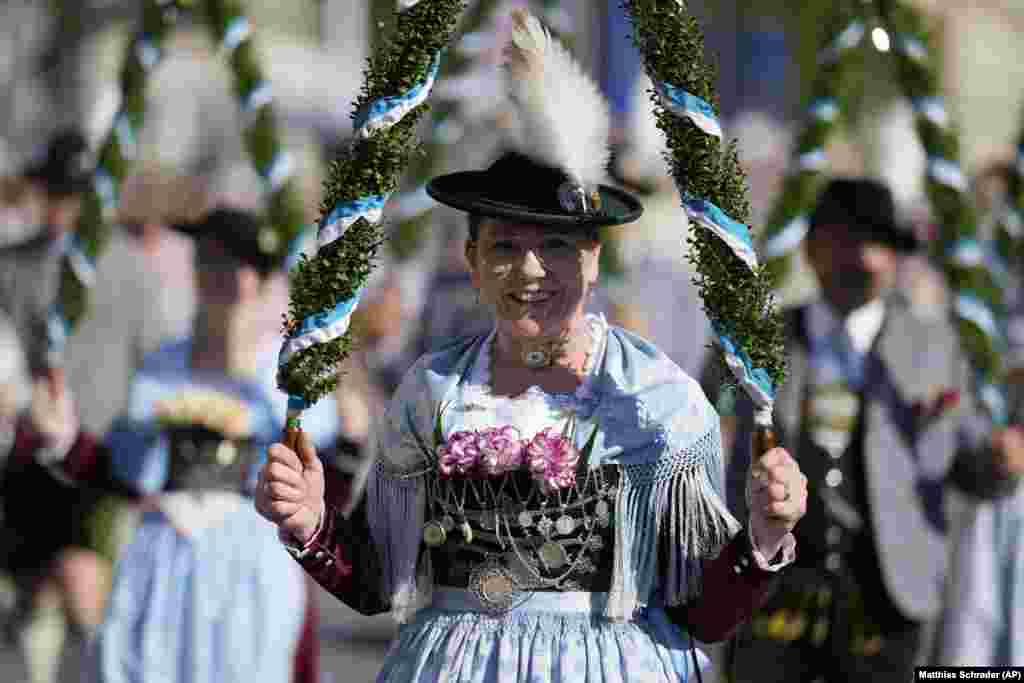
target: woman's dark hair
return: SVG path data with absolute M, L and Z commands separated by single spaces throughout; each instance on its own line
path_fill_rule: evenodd
M 478 214 L 469 213 L 468 216 L 468 241 L 476 243 L 479 238 L 480 228 L 487 219 L 486 217 Z M 588 238 L 600 242 L 601 234 L 600 226 L 588 225 L 582 228 Z

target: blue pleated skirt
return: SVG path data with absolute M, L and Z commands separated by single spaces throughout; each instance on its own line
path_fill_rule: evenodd
M 692 666 L 688 635 L 669 621 L 663 609 L 643 608 L 631 623 L 613 623 L 601 616 L 607 594 L 576 592 L 539 592 L 525 595 L 517 605 L 499 615 L 487 614 L 470 591 L 435 588 L 431 605 L 417 613 L 411 622 L 401 627 L 377 683 L 680 683 L 691 680 Z M 703 671 L 710 664 L 707 656 L 697 651 L 698 662 Z

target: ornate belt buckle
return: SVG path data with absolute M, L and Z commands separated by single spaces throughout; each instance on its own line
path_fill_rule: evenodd
M 486 612 L 495 615 L 505 612 L 514 606 L 525 597 L 519 582 L 513 573 L 494 557 L 487 560 L 475 568 L 470 575 L 468 587 Z

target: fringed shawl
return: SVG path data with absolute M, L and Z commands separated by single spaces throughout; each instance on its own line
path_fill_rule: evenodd
M 649 604 L 681 605 L 699 596 L 701 561 L 714 557 L 740 527 L 725 507 L 718 417 L 697 383 L 650 343 L 624 330 L 611 327 L 598 364 L 593 389 L 596 399 L 579 420 L 599 428 L 589 465 L 618 465 L 622 474 L 615 510 L 616 538 L 611 589 L 605 616 L 616 621 L 630 620 L 637 607 Z M 394 395 L 381 438 L 379 461 L 372 474 L 368 494 L 370 528 L 384 567 L 383 589 L 391 598 L 395 618 L 404 623 L 417 608 L 428 602 L 431 583 L 429 553 L 421 552 L 426 499 L 425 475 L 432 467 L 438 407 L 458 400 L 460 383 L 465 383 L 485 337 L 460 341 L 439 352 L 422 357 L 411 369 Z M 460 429 L 457 411 L 446 411 L 440 425 L 445 436 Z M 579 440 L 590 439 L 593 426 L 578 429 Z

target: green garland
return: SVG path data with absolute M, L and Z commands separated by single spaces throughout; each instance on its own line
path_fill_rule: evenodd
M 696 280 L 708 317 L 719 329 L 724 330 L 738 347 L 746 352 L 752 365 L 765 371 L 774 388 L 782 384 L 786 374 L 784 328 L 775 306 L 770 279 L 764 265 L 752 270 L 738 258 L 728 246 L 706 229 L 694 224 L 687 239 L 691 248 L 688 257 L 697 268 Z M 623 0 L 623 7 L 629 12 L 634 28 L 634 39 L 640 51 L 647 71 L 654 82 L 671 84 L 711 104 L 717 115 L 718 107 L 714 69 L 706 62 L 703 36 L 697 21 L 679 0 Z M 719 140 L 701 130 L 688 119 L 678 117 L 663 108 L 657 96 L 652 94 L 658 126 L 666 135 L 670 170 L 683 197 L 696 197 L 713 203 L 735 220 L 747 223 L 750 215 L 745 175 L 740 165 L 735 141 L 722 148 Z
M 87 310 L 91 279 L 81 271 L 82 257 L 93 266 L 105 249 L 111 233 L 110 221 L 116 213 L 121 188 L 136 154 L 136 133 L 142 128 L 145 117 L 146 87 L 149 74 L 161 58 L 167 36 L 177 16 L 176 10 L 154 0 L 144 0 L 140 30 L 127 49 L 120 75 L 122 103 L 112 128 L 99 150 L 93 186 L 83 197 L 82 208 L 76 227 L 74 242 L 62 261 L 56 307 L 57 321 L 51 321 L 48 331 L 53 365 L 60 365 L 64 338 L 76 328 Z
M 857 56 L 851 49 L 862 39 L 863 21 L 858 8 L 840 4 L 833 13 L 819 55 L 819 69 L 805 103 L 805 116 L 803 128 L 796 135 L 791 171 L 785 178 L 778 198 L 769 213 L 763 233 L 762 244 L 763 259 L 774 282 L 782 283 L 792 270 L 792 253 L 806 231 L 807 221 L 821 189 L 826 169 L 824 150 L 840 122 L 842 113 L 848 109 L 845 86 Z
M 229 51 L 228 62 L 234 78 L 234 91 L 246 118 L 243 137 L 246 150 L 255 169 L 264 179 L 267 185 L 266 220 L 276 236 L 274 249 L 283 260 L 301 235 L 304 226 L 302 200 L 295 181 L 289 174 L 286 180 L 275 177 L 275 164 L 286 165 L 288 159 L 282 151 L 276 115 L 269 92 L 269 83 L 261 67 L 254 40 L 247 36 Z M 212 34 L 217 43 L 223 46 L 232 28 L 247 24 L 243 4 L 240 0 L 206 0 L 205 11 Z
M 960 165 L 959 133 L 947 120 L 939 89 L 940 80 L 933 66 L 933 41 L 920 14 L 906 3 L 896 0 L 887 3 L 878 1 L 878 11 L 892 39 L 896 70 L 904 93 L 914 105 L 916 130 L 930 164 L 926 178 L 926 190 L 940 228 L 940 237 L 933 249 L 933 256 L 943 269 L 949 290 L 954 298 L 953 312 L 961 344 L 975 373 L 976 390 L 983 405 L 994 422 L 1001 424 L 1007 420 L 1005 399 L 1003 358 L 1006 352 L 1005 327 L 1006 314 L 1001 283 L 983 259 L 963 257 L 965 253 L 983 251 L 977 239 L 977 218 Z M 971 311 L 987 311 L 992 319 L 987 323 Z
M 182 9 L 190 9 L 198 2 L 182 0 L 176 3 L 144 0 L 140 30 L 127 49 L 120 76 L 122 103 L 111 130 L 99 151 L 93 189 L 85 195 L 73 242 L 62 263 L 56 306 L 57 318 L 48 330 L 53 365 L 59 364 L 63 341 L 77 326 L 87 309 L 91 278 L 82 270 L 84 261 L 93 267 L 107 244 L 118 205 L 121 188 L 135 158 L 137 136 L 145 121 L 148 77 L 163 57 L 166 41 Z M 234 78 L 235 93 L 249 117 L 245 131 L 246 148 L 257 171 L 267 179 L 282 154 L 272 102 L 269 97 L 252 98 L 266 92 L 267 82 L 260 67 L 252 41 L 248 32 L 230 51 L 229 62 Z M 292 179 L 269 178 L 266 219 L 274 234 L 273 250 L 284 260 L 303 227 L 301 198 Z M 223 46 L 230 27 L 244 24 L 243 6 L 239 0 L 206 0 L 204 9 L 215 39 Z
M 425 80 L 435 58 L 449 42 L 464 6 L 463 0 L 422 0 L 417 4 L 396 14 L 393 38 L 383 42 L 369 60 L 361 93 L 354 105 L 353 120 L 362 109 L 380 98 L 405 92 Z M 304 321 L 357 297 L 372 269 L 384 236 L 380 226 L 360 217 L 345 233 L 343 237 L 320 249 L 312 259 L 302 254 L 291 275 L 291 297 L 284 325 L 286 336 L 292 336 Z M 324 226 L 332 210 L 338 205 L 369 197 L 387 196 L 394 192 L 416 146 L 416 124 L 429 107 L 422 103 L 396 123 L 365 138 L 357 137 L 349 150 L 330 164 L 321 210 L 320 226 Z M 352 346 L 351 333 L 346 331 L 342 336 L 307 348 L 291 357 L 279 370 L 278 385 L 292 397 L 294 411 L 297 398 L 306 406 L 314 403 L 337 386 L 337 368 L 349 354 Z

